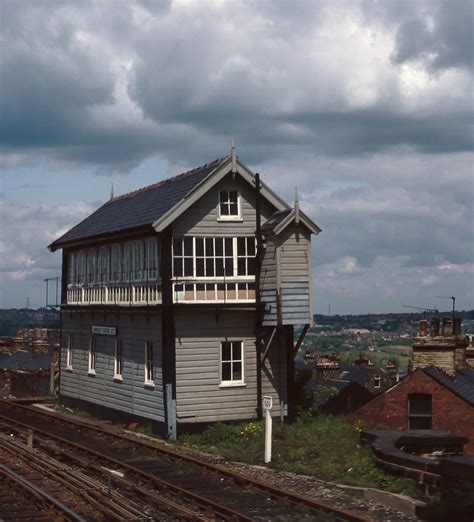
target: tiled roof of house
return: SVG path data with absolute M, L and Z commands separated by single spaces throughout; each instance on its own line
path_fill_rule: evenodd
M 460 397 L 473 406 L 474 406 L 474 368 L 466 367 L 465 369 L 456 371 L 455 375 L 451 376 L 436 367 L 431 366 L 423 368 L 424 372 L 439 383 Z
M 227 156 L 177 176 L 120 196 L 111 199 L 89 216 L 50 245 L 50 249 L 54 250 L 60 248 L 69 243 L 117 232 L 138 229 L 152 224 L 167 212 L 208 176 L 230 158 Z

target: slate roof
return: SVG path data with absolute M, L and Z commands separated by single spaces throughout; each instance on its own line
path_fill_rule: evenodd
M 431 366 L 423 368 L 424 372 L 436 381 L 473 406 L 474 406 L 474 368 L 467 367 L 461 371 L 456 371 L 455 375 L 451 376 L 436 367 Z
M 372 367 L 363 366 L 359 367 L 350 365 L 342 364 L 341 366 L 340 379 L 351 381 L 355 381 L 364 386 L 368 381 L 370 377 L 380 369 L 372 366 Z
M 290 208 L 289 209 L 285 209 L 274 213 L 262 226 L 262 232 L 271 231 L 285 219 L 294 209 Z
M 51 244 L 49 248 L 53 251 L 67 245 L 67 244 L 117 232 L 129 231 L 152 225 L 158 219 L 167 212 L 213 172 L 229 159 L 229 155 L 187 172 L 132 192 L 111 199 L 77 225 Z

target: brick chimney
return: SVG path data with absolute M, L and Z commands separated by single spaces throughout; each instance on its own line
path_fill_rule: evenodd
M 467 365 L 473 368 L 474 368 L 474 334 L 469 334 L 471 335 L 468 335 L 469 340 L 469 344 L 467 348 L 466 349 L 466 361 Z
M 426 320 L 421 320 L 419 334 L 414 340 L 413 347 L 413 370 L 429 366 L 435 366 L 450 375 L 454 375 L 457 370 L 461 370 L 465 368 L 467 363 L 466 354 L 466 350 L 469 344 L 469 337 L 462 334 L 461 327 L 461 318 L 455 318 L 454 322 L 450 319 L 444 317 L 440 330 L 440 322 L 438 318 L 433 318 L 431 322 L 431 330 L 428 335 L 428 326 Z M 472 359 L 474 362 L 474 352 Z
M 314 377 L 316 380 L 321 379 L 338 379 L 340 374 L 340 357 L 335 354 L 327 355 L 322 355 L 318 354 L 316 357 L 315 364 Z

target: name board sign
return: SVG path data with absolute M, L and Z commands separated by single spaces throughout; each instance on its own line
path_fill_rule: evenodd
M 105 335 L 116 336 L 116 327 L 98 326 L 94 326 L 93 324 L 92 329 L 92 333 L 94 334 Z
M 266 410 L 271 410 L 272 408 L 272 397 L 270 396 L 264 396 L 263 399 L 263 409 Z

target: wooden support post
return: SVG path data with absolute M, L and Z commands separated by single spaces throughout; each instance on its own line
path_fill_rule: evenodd
M 302 331 L 294 348 L 293 355 L 293 359 L 295 358 L 300 347 L 304 339 L 309 328 L 309 324 L 305 324 Z

